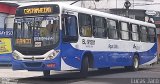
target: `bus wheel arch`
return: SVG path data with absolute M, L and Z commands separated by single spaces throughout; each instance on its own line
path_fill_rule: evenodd
M 131 65 L 129 66 L 125 66 L 125 69 L 133 71 L 137 71 L 139 68 L 140 62 L 140 58 L 138 53 L 136 53 L 138 52 L 134 53 L 131 59 L 132 61 L 131 60 Z
M 82 58 L 80 71 L 81 73 L 82 78 L 83 77 L 87 77 L 88 73 L 88 70 L 91 66 L 92 68 L 93 62 L 93 57 L 91 53 L 89 52 L 85 52 Z
M 82 59 L 83 61 L 83 59 L 87 57 L 88 58 L 89 68 L 93 68 L 94 58 L 93 59 L 93 54 L 89 51 L 88 51 L 84 53 Z M 82 60 L 81 62 L 82 65 Z

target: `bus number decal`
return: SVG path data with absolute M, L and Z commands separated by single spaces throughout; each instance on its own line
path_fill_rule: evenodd
M 19 44 L 31 44 L 31 39 L 16 39 L 16 43 Z
M 35 47 L 41 47 L 42 46 L 42 42 L 35 42 Z
M 93 47 L 94 44 L 95 46 L 95 40 L 88 40 L 82 39 L 82 44 L 86 45 L 86 47 Z

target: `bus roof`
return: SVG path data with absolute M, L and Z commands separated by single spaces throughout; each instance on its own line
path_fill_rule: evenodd
M 88 14 L 99 16 L 104 17 L 111 19 L 114 19 L 115 20 L 127 22 L 135 24 L 143 25 L 144 26 L 155 27 L 155 25 L 151 23 L 145 22 L 138 20 L 133 19 L 121 16 L 116 15 L 103 12 L 98 11 L 85 8 L 80 7 L 67 4 L 65 4 L 61 2 L 29 2 L 31 3 L 21 4 L 20 8 L 21 7 L 22 7 L 34 5 L 41 5 L 54 4 L 58 4 L 62 9 L 71 10 L 69 11 L 73 10 L 74 12 L 78 12 Z

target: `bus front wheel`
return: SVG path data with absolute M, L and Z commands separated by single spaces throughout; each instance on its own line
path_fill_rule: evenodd
M 89 64 L 88 57 L 85 57 L 82 61 L 81 70 L 80 68 L 80 73 L 82 77 L 87 77 L 88 73 Z
M 45 70 L 44 72 L 43 70 L 43 74 L 46 78 L 46 76 L 50 76 L 50 70 Z

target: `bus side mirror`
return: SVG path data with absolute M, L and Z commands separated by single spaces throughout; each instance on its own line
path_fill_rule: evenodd
M 78 41 L 78 37 L 76 36 L 64 36 L 63 39 L 64 42 L 77 42 Z

